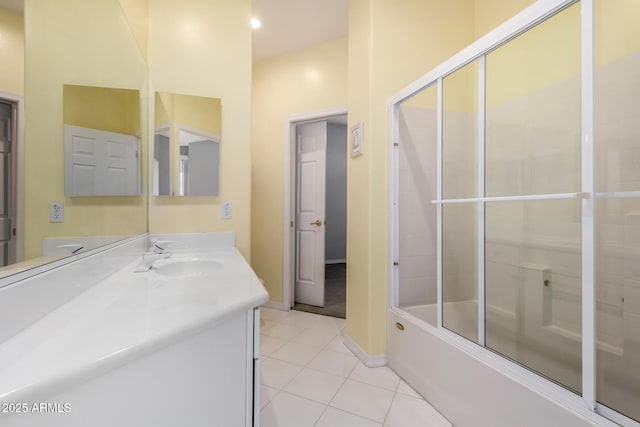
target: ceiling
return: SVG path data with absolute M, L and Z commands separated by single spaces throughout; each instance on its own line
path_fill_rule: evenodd
M 253 60 L 258 61 L 331 40 L 347 35 L 348 5 L 348 0 L 253 0 L 253 16 L 261 20 L 262 26 L 253 32 Z M 20 15 L 24 15 L 24 0 L 0 0 L 0 7 Z
M 261 21 L 262 26 L 253 32 L 253 60 L 258 61 L 306 47 L 339 38 L 347 35 L 348 7 L 348 0 L 253 0 L 253 16 Z

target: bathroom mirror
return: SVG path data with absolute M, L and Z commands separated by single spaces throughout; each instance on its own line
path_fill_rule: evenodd
M 64 148 L 64 172 L 65 196 L 131 196 L 140 194 L 140 163 L 139 159 L 140 145 L 140 94 L 138 90 L 68 85 L 64 85 L 63 94 Z
M 146 168 L 148 75 L 144 52 L 146 45 L 129 9 L 136 5 L 114 0 L 52 2 L 48 0 L 0 0 L 0 53 L 5 64 L 0 71 L 0 102 L 10 106 L 4 109 L 15 114 L 8 122 L 15 133 L 12 137 L 9 151 L 4 153 L 6 170 L 11 178 L 3 183 L 5 194 L 10 194 L 0 212 L 0 224 L 7 240 L 0 239 L 0 278 L 27 270 L 147 231 L 147 197 L 138 190 L 144 187 Z M 64 124 L 69 115 L 88 116 L 89 110 L 84 110 L 90 99 L 82 97 L 93 91 L 124 90 L 135 101 L 127 108 L 128 122 L 138 121 L 124 133 L 137 136 L 140 145 L 137 176 L 144 177 L 133 196 L 68 197 L 65 193 Z M 76 98 L 75 107 L 62 101 L 70 96 Z M 101 128 L 80 121 L 71 124 L 92 128 Z
M 221 124 L 221 99 L 161 92 L 156 92 L 155 96 L 153 168 L 153 196 L 218 196 L 220 187 L 220 146 Z

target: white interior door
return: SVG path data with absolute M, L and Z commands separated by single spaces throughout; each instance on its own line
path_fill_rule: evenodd
M 12 225 L 13 219 L 12 192 L 13 181 L 15 174 L 12 168 L 12 149 L 14 145 L 15 133 L 13 124 L 16 123 L 15 116 L 15 106 L 7 102 L 0 102 L 0 267 L 5 266 L 15 261 L 14 258 L 12 242 Z
M 65 149 L 65 196 L 99 196 L 122 195 L 139 195 L 138 175 L 138 137 L 69 125 L 64 125 Z
M 324 271 L 325 245 L 325 208 L 327 121 L 298 125 L 296 129 L 296 248 L 295 283 L 295 302 L 324 307 L 325 303 Z

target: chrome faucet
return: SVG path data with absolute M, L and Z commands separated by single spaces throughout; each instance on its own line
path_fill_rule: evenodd
M 166 252 L 167 246 L 172 243 L 177 243 L 173 241 L 158 241 L 154 242 L 153 241 L 148 253 L 143 254 L 141 264 L 136 268 L 135 272 L 145 272 L 150 270 L 153 266 L 155 262 L 161 259 L 166 259 L 172 256 L 172 252 Z

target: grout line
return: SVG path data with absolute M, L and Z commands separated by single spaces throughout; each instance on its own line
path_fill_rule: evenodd
M 326 404 L 323 410 L 320 415 L 315 422 L 314 421 L 313 427 L 317 426 L 318 423 L 326 411 L 328 407 Z
M 379 421 L 371 418 L 366 417 L 348 410 L 343 408 L 340 408 L 333 406 L 330 404 L 331 407 L 340 411 L 346 412 L 347 413 L 358 417 L 375 423 L 378 424 L 384 425 L 384 422 Z
M 384 419 L 382 423 L 383 426 L 386 425 L 387 420 L 392 407 L 395 402 L 397 394 L 397 391 L 395 391 L 390 404 L 388 408 L 387 409 Z
M 260 361 L 263 361 L 270 358 L 302 368 L 295 376 L 280 389 L 266 385 L 265 386 L 278 390 L 277 394 L 274 397 L 264 408 L 268 407 L 280 394 L 284 393 L 310 401 L 325 406 L 317 420 L 313 423 L 315 427 L 329 406 L 338 410 L 369 421 L 384 425 L 384 421 L 381 423 L 377 420 L 340 408 L 331 405 L 336 396 L 344 386 L 348 380 L 394 393 L 391 403 L 385 416 L 385 420 L 395 399 L 395 392 L 385 388 L 355 380 L 350 378 L 357 366 L 360 362 L 354 354 L 350 351 L 346 353 L 332 348 L 328 348 L 334 339 L 339 336 L 343 336 L 343 328 L 339 327 L 334 336 L 322 347 L 319 350 L 311 360 L 304 366 L 271 356 L 288 343 L 301 344 L 291 341 L 321 323 L 312 326 L 306 327 L 306 330 L 290 338 L 272 337 L 286 342 L 268 356 Z M 320 402 L 314 400 L 285 390 L 287 386 L 297 378 L 306 369 L 334 377 L 341 378 L 342 382 L 327 404 Z M 344 356 L 352 357 L 356 358 L 356 362 L 348 372 L 344 376 L 326 372 L 313 368 L 309 366 L 323 351 Z M 270 320 L 277 324 L 289 324 L 282 321 L 291 314 L 286 314 L 277 321 Z M 327 317 L 319 314 L 309 313 L 313 316 Z M 400 382 L 398 380 L 397 390 Z M 261 381 L 260 385 L 264 385 Z

